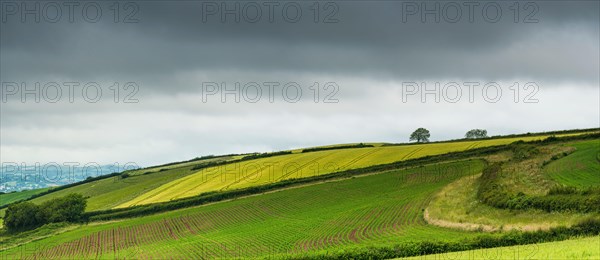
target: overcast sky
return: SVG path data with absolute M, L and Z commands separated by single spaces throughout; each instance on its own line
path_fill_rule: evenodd
M 271 2 L 223 1 L 157 1 L 115 5 L 109 2 L 27 2 L 2 1 L 0 27 L 0 77 L 2 84 L 0 162 L 35 163 L 61 162 L 97 163 L 132 162 L 145 166 L 194 158 L 201 155 L 269 151 L 338 143 L 369 142 L 407 142 L 411 132 L 420 126 L 429 129 L 433 140 L 460 139 L 469 128 L 484 128 L 492 135 L 594 127 L 600 127 L 600 11 L 598 1 L 549 1 L 524 3 L 504 2 L 469 3 L 429 1 L 425 3 L 382 1 L 321 2 L 305 1 Z

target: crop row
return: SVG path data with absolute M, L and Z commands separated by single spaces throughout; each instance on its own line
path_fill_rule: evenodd
M 143 217 L 106 225 L 101 231 L 85 232 L 86 226 L 82 227 L 81 237 L 65 234 L 74 238 L 65 242 L 58 241 L 53 245 L 48 244 L 29 258 L 36 259 L 80 258 L 109 258 L 174 259 L 263 256 L 273 253 L 287 253 L 301 255 L 305 253 L 379 241 L 393 241 L 413 229 L 427 233 L 427 227 L 421 217 L 421 211 L 430 196 L 439 188 L 456 178 L 479 171 L 483 165 L 480 161 L 467 161 L 448 164 L 450 168 L 464 169 L 447 172 L 443 166 L 435 165 L 412 169 L 396 171 L 276 192 L 258 196 L 166 213 L 162 215 Z M 424 174 L 441 175 L 445 178 L 425 179 L 421 182 L 401 177 L 413 174 L 418 170 Z

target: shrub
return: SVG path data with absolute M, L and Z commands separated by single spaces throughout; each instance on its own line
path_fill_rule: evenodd
M 76 222 L 81 221 L 87 203 L 85 198 L 80 194 L 70 194 L 66 196 L 54 199 L 45 202 L 41 205 L 41 209 L 44 213 L 45 216 L 48 223 L 65 222 Z
M 551 136 L 550 136 L 543 140 L 543 142 L 552 142 L 557 141 L 560 139 L 558 138 L 554 135 L 553 135 Z
M 516 144 L 516 141 L 513 146 L 512 144 L 513 160 L 520 161 L 527 159 L 534 155 L 538 154 L 539 152 L 535 146 L 528 144 Z
M 558 186 L 550 189 L 547 194 L 550 195 L 563 195 L 576 194 L 578 193 L 578 189 L 574 187 L 568 186 Z
M 43 212 L 41 211 L 40 206 L 34 204 L 30 202 L 20 202 L 22 203 L 12 204 L 6 209 L 4 220 L 4 224 L 7 230 L 11 232 L 27 230 L 39 227 L 46 223 Z
M 584 234 L 596 235 L 600 234 L 600 220 L 592 218 L 588 218 L 575 225 L 571 228 L 572 230 L 573 235 Z
M 54 199 L 45 202 L 41 205 L 36 205 L 30 202 L 23 202 L 9 205 L 5 214 L 4 223 L 8 231 L 13 232 L 23 231 L 33 229 L 48 223 L 67 222 L 73 222 L 82 221 L 86 204 L 86 200 L 81 194 L 70 194 L 66 196 Z
M 241 160 L 250 160 L 254 159 L 271 157 L 276 156 L 290 154 L 293 152 L 291 151 L 279 151 L 281 152 L 264 153 L 260 153 L 248 155 L 243 157 Z

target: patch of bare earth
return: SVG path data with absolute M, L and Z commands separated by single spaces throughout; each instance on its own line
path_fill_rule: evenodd
M 490 225 L 478 223 L 455 222 L 447 220 L 442 219 L 432 218 L 429 214 L 428 208 L 424 210 L 424 219 L 428 224 L 446 228 L 459 229 L 459 230 L 474 231 L 490 232 L 505 231 L 517 230 L 518 231 L 527 231 L 548 230 L 554 226 L 547 224 L 532 224 L 520 225 L 512 224 L 500 226 Z

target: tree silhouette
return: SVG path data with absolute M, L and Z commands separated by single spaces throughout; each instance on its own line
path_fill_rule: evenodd
M 417 128 L 410 136 L 410 141 L 415 141 L 415 139 L 418 143 L 425 142 L 429 142 L 430 133 L 429 130 L 428 130 L 424 128 Z
M 484 138 L 488 137 L 487 134 L 487 130 L 483 129 L 472 129 L 465 134 L 465 138 L 472 139 Z

